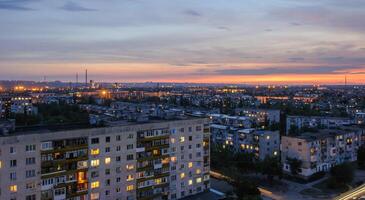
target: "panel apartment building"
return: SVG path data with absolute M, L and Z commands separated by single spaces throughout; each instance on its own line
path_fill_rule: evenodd
M 353 127 L 345 127 L 342 129 L 322 129 L 314 133 L 307 132 L 297 136 L 282 136 L 281 143 L 281 155 L 284 172 L 290 175 L 291 171 L 289 159 L 297 159 L 302 161 L 299 171 L 299 176 L 302 178 L 307 179 L 315 173 L 324 171 L 325 172 L 330 170 L 334 166 L 346 162 L 352 162 L 357 160 L 357 151 L 360 146 L 364 144 L 364 129 Z
M 189 119 L 139 124 L 127 124 L 110 127 L 64 130 L 41 130 L 0 134 L 0 199 L 13 200 L 61 200 L 65 199 L 70 200 L 120 200 L 179 199 L 205 191 L 210 188 L 209 175 L 210 154 L 209 149 L 210 140 L 208 119 L 196 118 L 187 118 Z

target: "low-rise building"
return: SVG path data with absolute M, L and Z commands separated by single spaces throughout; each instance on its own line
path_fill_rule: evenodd
M 315 133 L 306 132 L 298 136 L 282 136 L 281 141 L 281 158 L 283 165 L 283 169 L 287 174 L 291 173 L 290 159 L 296 159 L 302 162 L 299 171 L 299 176 L 306 179 L 318 172 L 325 171 L 329 171 L 331 167 L 346 162 L 357 161 L 357 150 L 364 142 L 364 130 L 356 128 L 347 127 L 342 129 L 323 129 Z

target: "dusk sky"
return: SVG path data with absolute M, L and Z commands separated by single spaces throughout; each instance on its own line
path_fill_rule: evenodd
M 61 80 L 66 81 L 75 80 L 76 72 L 82 76 L 86 67 L 89 71 L 91 79 L 98 81 L 144 82 L 149 81 L 229 83 L 241 83 L 264 84 L 268 83 L 287 84 L 338 84 L 343 82 L 346 74 L 350 83 L 365 83 L 365 0 L 73 0 L 69 1 L 57 0 L 0 0 L 0 79 L 42 80 L 42 76 L 47 76 L 49 80 Z

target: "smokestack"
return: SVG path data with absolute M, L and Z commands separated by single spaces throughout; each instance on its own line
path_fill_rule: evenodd
M 88 86 L 88 71 L 86 68 L 85 75 L 85 85 Z

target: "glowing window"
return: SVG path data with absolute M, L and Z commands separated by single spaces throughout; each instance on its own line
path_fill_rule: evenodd
M 91 165 L 92 167 L 96 167 L 99 166 L 99 159 L 95 159 L 97 160 L 91 160 Z
M 197 178 L 196 181 L 197 183 L 201 183 L 202 182 L 202 178 Z
M 129 185 L 126 187 L 126 191 L 131 191 L 135 188 L 134 187 L 133 185 Z
M 99 155 L 100 151 L 97 147 L 96 149 L 91 149 L 91 155 Z
M 98 188 L 100 185 L 99 181 L 95 181 L 91 183 L 91 188 Z
M 191 162 L 189 162 L 188 165 L 189 168 L 192 168 L 193 167 L 193 163 Z
M 106 158 L 105 159 L 105 164 L 110 164 L 111 160 L 111 159 L 112 158 L 108 157 Z
M 182 179 L 185 177 L 185 173 L 181 173 L 180 176 L 181 180 Z
M 11 185 L 10 187 L 10 191 L 13 192 L 17 192 L 17 185 Z
M 190 179 L 188 182 L 188 185 L 192 185 L 193 184 L 193 180 Z

